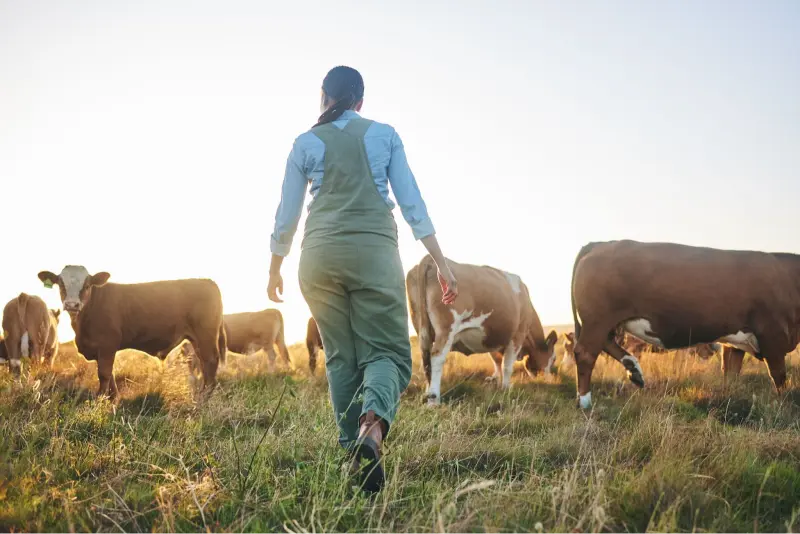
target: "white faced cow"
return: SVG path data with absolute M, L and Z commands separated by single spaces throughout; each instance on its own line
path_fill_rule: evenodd
M 185 340 L 189 340 L 194 347 L 204 377 L 204 393 L 209 395 L 216 385 L 216 374 L 219 363 L 225 361 L 226 343 L 221 296 L 216 282 L 206 279 L 173 280 L 134 284 L 122 284 L 108 283 L 109 273 L 101 272 L 91 275 L 84 266 L 67 265 L 58 275 L 48 271 L 39 272 L 39 277 L 48 287 L 59 286 L 63 307 L 70 315 L 78 351 L 88 360 L 96 360 L 98 365 L 99 393 L 117 397 L 117 388 L 113 373 L 116 352 L 125 349 L 139 350 L 164 359 L 170 352 Z

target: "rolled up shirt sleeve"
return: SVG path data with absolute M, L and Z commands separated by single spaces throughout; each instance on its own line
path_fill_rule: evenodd
M 285 173 L 282 187 L 281 200 L 276 213 L 274 229 L 270 244 L 270 249 L 273 254 L 285 257 L 289 254 L 301 215 L 303 204 L 308 187 L 308 180 L 303 169 L 303 155 L 302 148 L 296 139 L 287 161 Z
M 409 166 L 403 144 L 398 134 L 394 132 L 392 139 L 391 157 L 388 169 L 388 177 L 392 190 L 405 220 L 411 228 L 415 239 L 419 240 L 435 234 L 434 226 L 427 212 L 426 206 L 416 182 L 415 178 Z

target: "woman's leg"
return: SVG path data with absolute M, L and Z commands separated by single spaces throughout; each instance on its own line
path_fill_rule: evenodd
M 350 318 L 358 367 L 363 372 L 364 388 L 364 399 L 360 414 L 365 417 L 371 410 L 384 424 L 384 431 L 388 431 L 396 415 L 401 395 L 410 382 L 412 367 L 408 323 L 408 314 L 404 272 L 396 247 L 361 247 L 358 252 L 362 255 L 358 275 L 360 280 L 359 289 L 350 292 Z
M 320 255 L 304 251 L 300 263 L 300 289 L 317 324 L 323 341 L 326 360 L 326 371 L 334 414 L 339 430 L 339 443 L 348 449 L 358 437 L 359 417 L 361 413 L 361 388 L 363 377 L 357 364 L 352 332 L 350 326 L 350 300 L 344 287 L 338 283 L 331 269 L 333 267 L 330 256 L 324 262 Z

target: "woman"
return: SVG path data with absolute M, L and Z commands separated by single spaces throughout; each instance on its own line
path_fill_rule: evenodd
M 394 205 L 388 196 L 388 182 L 416 239 L 421 241 L 437 264 L 445 304 L 453 303 L 457 295 L 456 280 L 445 261 L 413 175 L 408 165 L 402 142 L 391 126 L 360 118 L 365 84 L 357 70 L 341 65 L 331 70 L 322 81 L 321 114 L 316 125 L 296 139 L 288 160 L 271 246 L 271 261 L 268 294 L 272 301 L 282 303 L 283 281 L 279 271 L 283 258 L 288 254 L 300 217 L 304 198 L 309 182 L 313 199 L 308 209 L 299 268 L 300 289 L 319 327 L 324 346 L 329 387 L 341 445 L 352 454 L 353 467 L 365 491 L 376 492 L 383 486 L 384 474 L 381 462 L 381 446 L 396 414 L 401 394 L 410 382 L 411 360 L 404 272 L 399 255 L 397 229 L 392 213 Z

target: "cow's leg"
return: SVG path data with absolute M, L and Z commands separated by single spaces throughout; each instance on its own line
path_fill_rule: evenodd
M 616 343 L 613 339 L 609 339 L 603 346 L 603 350 L 623 365 L 627 371 L 628 377 L 632 383 L 641 388 L 645 386 L 642 369 L 636 357 L 630 354 Z
M 269 344 L 264 347 L 264 349 L 267 355 L 268 367 L 270 372 L 274 371 L 276 363 L 277 357 L 276 353 L 274 349 L 273 345 Z
M 780 394 L 785 390 L 787 372 L 786 374 L 785 358 L 785 354 L 778 353 L 776 354 L 770 354 L 765 356 L 765 360 L 768 368 L 769 374 L 773 382 L 776 392 Z
M 446 358 L 452 347 L 452 343 L 449 339 L 449 335 L 443 343 L 437 332 L 436 339 L 433 344 L 431 351 L 430 362 L 430 378 L 426 397 L 428 405 L 432 406 L 440 404 L 441 398 L 441 381 Z
M 199 361 L 203 376 L 203 382 L 202 393 L 207 397 L 213 392 L 217 384 L 216 376 L 220 358 L 220 354 L 217 342 L 217 331 L 213 330 L 210 335 L 204 334 L 198 338 L 195 352 Z
M 309 370 L 311 375 L 314 375 L 315 373 L 317 362 L 318 353 L 316 346 L 311 342 L 307 342 L 307 349 L 309 357 Z
M 98 371 L 99 385 L 98 396 L 107 395 L 112 401 L 117 398 L 118 390 L 113 371 L 116 350 L 106 349 L 98 352 L 96 358 Z
M 591 378 L 595 364 L 605 342 L 611 329 L 607 329 L 595 326 L 589 328 L 585 323 L 581 334 L 576 340 L 574 351 L 574 355 L 576 366 L 576 378 L 577 386 L 578 406 L 583 409 L 588 409 L 592 406 L 591 391 Z
M 521 348 L 521 344 L 513 341 L 506 347 L 503 353 L 503 373 L 501 385 L 502 389 L 509 389 L 511 384 L 511 379 L 513 372 L 514 365 L 519 355 Z
M 10 372 L 15 376 L 19 376 L 21 371 L 22 362 L 21 361 L 21 342 L 22 344 L 21 336 L 15 332 L 10 332 L 5 338 L 9 367 Z
M 490 352 L 488 354 L 494 366 L 494 373 L 490 376 L 485 379 L 488 382 L 499 382 L 501 379 L 501 370 L 502 354 L 497 352 Z
M 201 363 L 197 355 L 197 351 L 191 341 L 183 347 L 182 355 L 186 360 L 188 370 L 188 375 L 190 387 L 193 394 L 197 392 L 199 388 L 198 379 L 198 373 L 201 372 Z
M 721 367 L 723 374 L 724 385 L 728 385 L 729 381 L 736 379 L 740 374 L 745 354 L 744 350 L 728 346 L 723 347 L 721 362 Z

